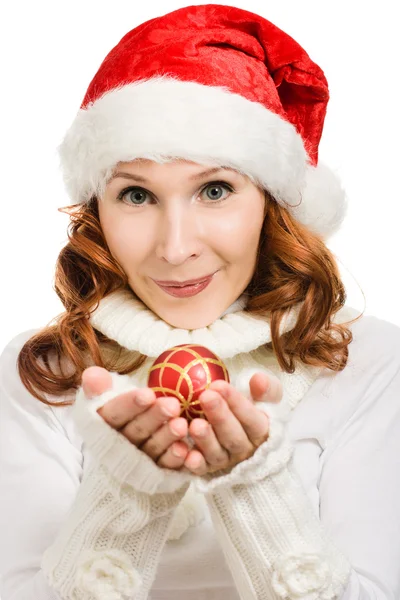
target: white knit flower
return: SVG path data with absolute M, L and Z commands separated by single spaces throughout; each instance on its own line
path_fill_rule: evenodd
M 272 584 L 276 593 L 282 598 L 293 600 L 334 600 L 335 596 L 331 584 L 331 575 L 328 563 L 318 555 L 313 553 L 300 553 L 291 552 L 285 556 L 276 563 L 272 578 Z
M 100 551 L 85 551 L 81 556 L 77 573 L 76 584 L 80 590 L 88 592 L 97 600 L 124 600 L 126 597 L 131 598 L 141 585 L 142 581 L 140 575 L 132 566 L 128 555 L 123 551 L 115 549 Z

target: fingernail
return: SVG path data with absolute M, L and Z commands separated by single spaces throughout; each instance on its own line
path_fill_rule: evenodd
M 207 435 L 209 428 L 208 426 L 204 426 L 195 434 L 197 438 L 198 437 L 205 437 Z
M 151 404 L 152 400 L 152 399 L 144 395 L 140 394 L 139 393 L 136 397 L 136 401 L 139 406 L 145 406 Z
M 227 393 L 226 382 L 222 380 L 216 380 L 210 385 L 212 385 L 211 389 L 221 394 L 221 395 L 225 395 Z
M 180 449 L 177 449 L 177 448 L 173 446 L 171 450 L 173 455 L 178 458 L 181 458 L 182 456 Z
M 206 409 L 210 409 L 212 410 L 218 407 L 219 403 L 220 402 L 216 399 L 210 399 L 212 400 L 201 401 L 202 406 Z
M 168 409 L 167 407 L 163 406 L 161 406 L 160 409 L 162 414 L 168 417 L 172 417 L 175 416 L 173 412 Z
M 170 430 L 172 434 L 178 436 L 182 434 L 174 428 L 176 427 L 170 425 Z
M 193 469 L 198 469 L 201 465 L 201 457 L 197 456 L 196 457 L 192 457 L 192 459 L 191 464 Z

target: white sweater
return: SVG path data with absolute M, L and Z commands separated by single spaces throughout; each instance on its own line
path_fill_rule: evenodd
M 133 298 L 129 292 L 119 292 L 103 300 L 91 319 L 92 325 L 127 348 L 139 350 L 149 357 L 140 370 L 128 377 L 113 373 L 114 389 L 88 402 L 79 388 L 74 407 L 48 407 L 32 397 L 22 385 L 15 364 L 18 351 L 35 330 L 22 333 L 9 342 L 0 358 L 0 453 L 1 600 L 279 600 L 396 600 L 400 599 L 400 328 L 373 317 L 364 317 L 352 326 L 354 340 L 350 346 L 350 361 L 340 374 L 299 365 L 294 375 L 281 372 L 272 353 L 259 347 L 271 339 L 268 322 L 244 314 L 237 303 L 210 327 L 190 332 L 171 328 Z M 145 454 L 105 423 L 96 410 L 122 390 L 145 385 L 149 366 L 158 354 L 170 346 L 191 341 L 205 345 L 225 359 L 233 384 L 248 395 L 248 382 L 254 371 L 268 370 L 281 377 L 285 395 L 279 406 L 257 403 L 271 418 L 270 437 L 252 457 L 230 470 L 202 478 L 157 467 Z M 346 320 L 356 311 L 342 310 L 335 320 Z M 282 329 L 292 328 L 297 315 L 295 310 Z

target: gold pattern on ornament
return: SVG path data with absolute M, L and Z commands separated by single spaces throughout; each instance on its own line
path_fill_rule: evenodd
M 204 411 L 200 409 L 196 411 L 196 406 L 200 405 L 199 399 L 192 401 L 194 393 L 193 384 L 188 372 L 192 367 L 199 364 L 203 367 L 206 377 L 206 390 L 210 385 L 212 380 L 209 368 L 209 364 L 214 364 L 220 367 L 224 374 L 225 379 L 228 380 L 228 376 L 226 366 L 220 359 L 216 359 L 209 357 L 204 357 L 193 349 L 199 345 L 197 343 L 192 345 L 185 345 L 182 347 L 175 347 L 167 356 L 162 363 L 155 364 L 150 368 L 149 373 L 156 370 L 160 371 L 159 379 L 161 382 L 166 367 L 171 368 L 181 374 L 177 383 L 177 389 L 173 390 L 164 386 L 152 387 L 154 391 L 163 393 L 166 396 L 175 395 L 181 403 L 182 408 L 180 414 L 191 410 L 200 416 L 204 415 Z M 193 355 L 194 359 L 184 367 L 170 362 L 169 361 L 174 354 L 182 351 Z M 183 380 L 187 383 L 189 391 L 188 399 L 179 391 Z

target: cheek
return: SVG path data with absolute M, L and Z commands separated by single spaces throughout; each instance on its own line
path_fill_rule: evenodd
M 146 253 L 146 241 L 148 245 L 148 236 L 146 236 L 146 228 L 138 226 L 133 219 L 129 219 L 126 215 L 113 215 L 104 211 L 100 216 L 100 221 L 105 238 L 112 255 L 124 266 L 128 264 L 138 263 Z
M 216 246 L 230 255 L 233 260 L 252 260 L 257 251 L 263 220 L 263 212 L 259 210 L 253 211 L 247 208 L 234 211 L 229 214 L 219 215 L 215 221 L 212 230 Z

